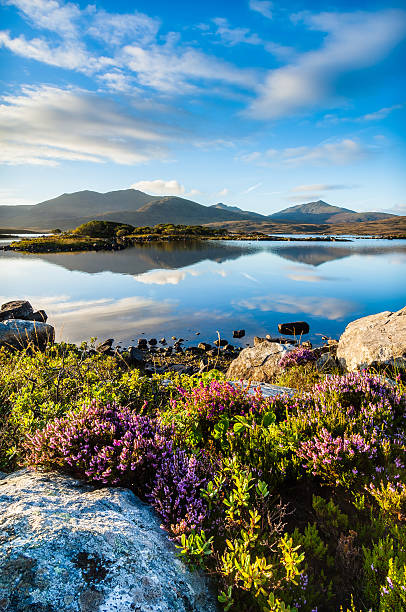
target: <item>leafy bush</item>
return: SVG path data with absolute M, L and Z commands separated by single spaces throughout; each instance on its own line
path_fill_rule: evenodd
M 229 385 L 217 371 L 193 377 L 175 374 L 149 377 L 129 368 L 118 358 L 90 354 L 80 347 L 57 345 L 43 353 L 0 353 L 0 407 L 2 423 L 0 446 L 5 467 L 25 463 L 62 470 L 102 485 L 127 485 L 154 506 L 185 561 L 210 573 L 217 581 L 220 602 L 226 610 L 248 612 L 293 611 L 400 612 L 405 609 L 406 551 L 406 391 L 400 378 L 393 382 L 366 371 L 322 378 L 309 363 L 288 368 L 283 376 L 301 377 L 303 393 L 264 400 L 259 393 L 250 396 L 245 388 Z

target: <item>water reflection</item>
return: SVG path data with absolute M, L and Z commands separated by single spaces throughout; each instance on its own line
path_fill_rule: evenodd
M 93 336 L 100 338 L 111 337 L 128 343 L 142 334 L 158 337 L 182 336 L 191 342 L 196 342 L 195 332 L 200 332 L 198 339 L 213 342 L 217 330 L 230 341 L 233 329 L 247 329 L 247 336 L 240 343 L 251 342 L 254 335 L 276 334 L 278 323 L 294 318 L 307 320 L 311 328 L 310 339 L 317 340 L 318 332 L 338 337 L 348 322 L 356 318 L 384 310 L 397 310 L 405 305 L 406 241 L 357 240 L 349 243 L 231 242 L 196 242 L 141 246 L 119 252 L 99 252 L 29 255 L 0 251 L 0 302 L 18 298 L 28 298 L 36 308 L 45 308 L 57 330 L 57 337 L 77 342 Z

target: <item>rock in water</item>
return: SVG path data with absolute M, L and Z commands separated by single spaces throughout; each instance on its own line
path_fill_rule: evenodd
M 17 319 L 26 320 L 30 318 L 34 313 L 33 308 L 29 302 L 25 300 L 18 300 L 5 303 L 1 306 L 0 315 L 0 321 L 11 319 Z
M 296 321 L 298 322 L 284 323 L 278 324 L 278 330 L 280 334 L 287 335 L 294 335 L 299 336 L 304 334 L 308 334 L 310 329 L 308 323 L 303 321 Z
M 34 321 L 28 321 L 16 319 L 10 319 L 0 323 L 0 346 L 6 346 L 21 349 L 26 347 L 31 344 L 41 349 L 45 347 L 48 342 L 53 342 L 55 335 L 54 327 L 46 323 Z
M 281 371 L 279 364 L 280 359 L 291 350 L 285 345 L 269 342 L 265 340 L 252 347 L 242 350 L 237 358 L 231 362 L 226 375 L 228 379 L 240 380 L 243 379 L 264 382 L 269 382 L 273 376 Z
M 0 482 L 0 513 L 2 517 L 0 544 L 0 599 L 2 612 L 132 612 L 136 610 L 148 612 L 213 612 L 218 608 L 202 576 L 190 572 L 176 555 L 175 548 L 161 528 L 154 512 L 127 489 L 110 488 L 96 489 L 65 476 L 24 470 L 8 476 Z
M 350 371 L 365 368 L 376 365 L 395 365 L 401 368 L 406 368 L 406 307 L 396 312 L 387 311 L 361 318 L 348 324 L 338 343 L 337 356 L 342 367 Z

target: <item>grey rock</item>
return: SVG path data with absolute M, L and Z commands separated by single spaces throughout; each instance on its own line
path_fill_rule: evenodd
M 3 612 L 122 612 L 165 612 L 169 610 L 181 612 L 213 612 L 217 609 L 214 596 L 210 593 L 207 582 L 197 573 L 192 574 L 176 555 L 175 548 L 162 530 L 152 509 L 143 503 L 130 490 L 114 488 L 96 489 L 65 476 L 24 470 L 5 477 L 0 488 L 0 512 L 2 516 L 0 531 L 0 599 Z
M 0 323 L 0 346 L 6 346 L 18 349 L 25 348 L 31 344 L 41 349 L 45 347 L 47 343 L 54 341 L 55 333 L 54 327 L 46 323 L 34 321 L 28 321 L 16 319 L 10 319 Z
M 342 367 L 350 371 L 381 365 L 394 365 L 400 368 L 406 368 L 406 306 L 397 312 L 387 311 L 361 318 L 349 323 L 341 337 L 337 349 L 337 356 Z
M 11 319 L 15 319 L 28 320 L 33 313 L 33 308 L 29 302 L 25 300 L 15 300 L 2 304 L 0 311 L 0 321 Z
M 272 377 L 281 371 L 279 364 L 280 359 L 291 350 L 285 345 L 269 342 L 265 340 L 253 347 L 247 348 L 241 351 L 237 358 L 232 361 L 229 367 L 226 375 L 228 379 L 242 379 L 266 382 L 270 381 Z
M 259 387 L 261 394 L 264 398 L 269 397 L 275 397 L 281 395 L 285 395 L 294 396 L 297 392 L 297 390 L 292 388 L 260 382 L 236 381 L 228 381 L 232 386 L 237 387 L 241 387 L 241 384 L 247 391 L 249 395 L 254 395 Z

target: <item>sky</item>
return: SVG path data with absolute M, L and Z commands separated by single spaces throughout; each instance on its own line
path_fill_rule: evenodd
M 145 1 L 103 0 L 92 3 L 57 0 L 0 0 L 0 205 L 32 204 L 66 193 L 87 189 L 103 192 L 132 188 L 156 195 L 177 195 L 208 205 L 220 202 L 265 214 L 308 201 L 322 199 L 331 204 L 362 211 L 377 210 L 406 214 L 406 12 L 403 2 L 273 2 L 266 0 Z

